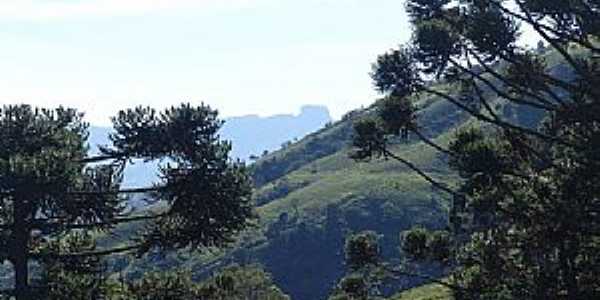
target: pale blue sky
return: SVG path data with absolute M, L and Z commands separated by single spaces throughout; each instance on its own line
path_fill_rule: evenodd
M 351 109 L 370 104 L 376 96 L 368 76 L 370 65 L 378 54 L 407 40 L 410 33 L 401 0 L 104 0 L 1 0 L 0 8 L 0 102 L 4 104 L 23 102 L 44 106 L 69 105 L 86 111 L 88 120 L 96 124 L 105 124 L 118 109 L 140 104 L 162 107 L 184 101 L 199 103 L 203 101 L 220 110 L 223 116 L 254 114 L 296 113 L 302 104 L 326 104 L 336 118 Z

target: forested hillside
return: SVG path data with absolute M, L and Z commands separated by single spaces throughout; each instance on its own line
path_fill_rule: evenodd
M 191 269 L 195 279 L 201 279 L 230 264 L 261 264 L 273 277 L 274 283 L 295 300 L 325 299 L 345 271 L 343 248 L 345 238 L 351 233 L 371 230 L 381 235 L 383 256 L 389 261 L 400 261 L 402 257 L 399 234 L 416 226 L 422 226 L 429 229 L 444 229 L 448 223 L 449 200 L 445 194 L 432 187 L 410 169 L 396 161 L 383 158 L 368 162 L 357 162 L 350 158 L 354 122 L 375 114 L 380 102 L 375 102 L 372 106 L 347 113 L 342 119 L 276 151 L 262 157 L 251 166 L 251 173 L 255 183 L 254 199 L 259 217 L 257 229 L 250 229 L 234 247 L 212 253 L 199 254 L 189 253 L 154 253 L 137 260 L 124 256 L 116 256 L 108 259 L 109 271 L 115 275 L 135 279 L 150 271 L 183 268 Z M 478 122 L 442 99 L 434 97 L 421 97 L 418 101 L 420 123 L 424 136 L 441 145 L 446 145 L 459 128 L 480 126 Z M 415 137 L 405 141 L 392 142 L 394 150 L 431 176 L 452 185 L 457 179 L 448 168 L 446 158 Z M 530 127 L 536 126 L 543 116 L 539 111 L 524 109 L 499 100 L 494 105 L 494 109 L 506 118 Z M 121 236 L 127 236 L 140 223 L 119 227 L 115 236 L 100 239 L 100 244 L 122 244 Z M 418 265 L 419 272 L 435 277 L 444 275 L 447 270 L 437 263 Z M 419 285 L 424 280 L 417 278 L 409 278 L 390 287 L 387 293 Z M 440 83 L 436 88 L 450 92 L 456 87 Z M 566 76 L 560 64 L 554 64 L 555 73 Z M 550 52 L 547 59 L 558 61 Z
M 329 125 L 282 149 L 264 156 L 251 166 L 255 187 L 254 197 L 260 218 L 258 228 L 247 233 L 237 246 L 213 256 L 171 255 L 147 258 L 128 267 L 123 271 L 135 277 L 152 268 L 166 268 L 184 265 L 192 268 L 199 278 L 229 263 L 260 263 L 273 275 L 275 283 L 295 299 L 324 299 L 345 271 L 343 248 L 345 238 L 350 233 L 371 230 L 381 234 L 384 257 L 392 261 L 401 261 L 399 233 L 418 225 L 431 229 L 444 229 L 448 223 L 449 200 L 446 195 L 432 187 L 420 177 L 401 163 L 383 158 L 368 162 L 359 163 L 350 158 L 354 122 L 373 114 L 379 108 L 377 102 L 370 107 L 350 112 L 341 120 Z M 435 97 L 423 97 L 418 100 L 420 121 L 425 135 L 437 143 L 445 146 L 459 128 L 480 126 L 478 122 L 456 109 L 452 104 Z M 413 136 L 409 141 L 393 141 L 393 148 L 433 177 L 452 184 L 457 178 L 448 169 L 446 158 Z M 498 100 L 494 109 L 507 118 L 534 128 L 543 116 L 539 111 L 524 109 Z M 442 276 L 445 268 L 433 263 L 420 265 L 420 272 L 434 276 Z M 419 278 L 410 278 L 390 290 L 404 289 L 422 282 Z M 452 92 L 453 86 L 441 84 L 437 88 Z
M 26 104 L 7 104 L 0 107 L 0 300 L 64 299 L 93 300 L 363 300 L 600 299 L 600 2 L 589 0 L 484 0 L 480 1 L 406 0 L 404 18 L 411 37 L 374 58 L 369 75 L 378 98 L 332 123 L 325 109 L 306 105 L 299 116 L 282 115 L 264 119 L 254 115 L 222 121 L 211 105 L 187 103 L 156 109 L 151 106 L 134 106 L 116 111 L 111 128 L 90 128 L 80 108 L 60 106 L 47 108 Z M 289 65 L 261 50 L 265 72 L 271 59 L 285 67 L 287 83 L 296 83 L 305 56 Z M 375 45 L 376 35 L 392 29 L 382 27 L 377 30 L 361 24 Z M 276 36 L 277 52 L 287 49 Z M 339 85 L 334 83 L 327 87 L 337 93 Z M 253 92 L 238 85 L 234 91 Z M 265 81 L 246 77 L 255 85 Z

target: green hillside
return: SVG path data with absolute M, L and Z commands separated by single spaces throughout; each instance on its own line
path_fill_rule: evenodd
M 453 299 L 450 291 L 446 288 L 441 285 L 437 284 L 429 284 L 423 286 L 412 289 L 401 293 L 390 298 L 390 300 L 449 300 Z
M 109 270 L 115 277 L 123 275 L 131 279 L 138 278 L 150 271 L 178 268 L 191 269 L 196 279 L 203 279 L 230 264 L 262 264 L 267 272 L 271 273 L 276 284 L 294 299 L 304 300 L 325 299 L 345 271 L 343 249 L 344 239 L 349 233 L 370 230 L 380 233 L 383 254 L 388 261 L 400 261 L 399 233 L 416 225 L 438 230 L 446 226 L 449 200 L 445 194 L 434 189 L 420 177 L 400 163 L 392 160 L 379 159 L 368 162 L 356 162 L 350 159 L 353 122 L 373 113 L 377 108 L 377 102 L 372 107 L 347 114 L 343 119 L 260 159 L 251 168 L 256 184 L 255 196 L 259 218 L 257 228 L 246 233 L 229 249 L 196 253 L 182 252 L 165 254 L 156 252 L 139 259 L 126 255 L 120 255 L 109 258 Z M 419 101 L 421 124 L 426 135 L 442 145 L 446 144 L 458 128 L 475 123 L 461 114 L 450 104 L 437 98 L 424 98 Z M 433 177 L 451 184 L 456 179 L 448 169 L 444 157 L 428 145 L 413 139 L 408 141 L 396 141 L 393 146 L 395 151 L 414 163 Z M 142 223 L 121 225 L 113 235 L 100 239 L 99 246 L 125 244 L 123 237 L 130 236 Z M 511 117 L 524 118 L 532 115 L 498 103 L 496 109 Z M 445 270 L 436 266 L 423 266 L 419 271 L 434 276 L 443 276 Z M 404 289 L 423 284 L 421 280 L 412 277 L 395 288 Z
M 376 108 L 376 104 L 369 108 L 349 113 L 341 120 L 260 159 L 251 167 L 257 185 L 255 195 L 259 217 L 257 228 L 245 234 L 235 246 L 228 250 L 199 255 L 186 253 L 149 255 L 141 260 L 132 260 L 125 257 L 113 258 L 113 272 L 136 278 L 150 270 L 183 266 L 192 269 L 197 278 L 205 277 L 215 270 L 231 263 L 261 263 L 284 292 L 296 299 L 324 299 L 345 271 L 343 259 L 343 244 L 346 234 L 371 229 L 382 235 L 383 253 L 387 259 L 399 260 L 399 233 L 416 225 L 439 229 L 446 225 L 448 202 L 445 195 L 433 189 L 419 177 L 398 162 L 383 159 L 359 163 L 349 158 L 353 122 L 372 113 Z M 447 142 L 456 128 L 465 122 L 450 105 L 433 98 L 421 99 L 422 115 L 430 125 L 426 129 L 427 134 L 443 145 Z M 455 179 L 448 170 L 444 158 L 427 145 L 413 141 L 397 142 L 394 147 L 401 153 L 436 178 L 450 182 Z M 442 275 L 443 270 L 433 267 L 425 272 Z M 121 227 L 119 236 L 126 236 L 131 228 Z M 117 243 L 120 239 L 114 238 L 104 242 Z M 409 286 L 416 285 L 422 281 L 409 281 Z
M 376 109 L 376 104 L 371 108 L 350 113 L 343 120 L 309 136 L 297 143 L 261 159 L 254 167 L 254 175 L 258 183 L 256 194 L 263 232 L 268 238 L 258 251 L 264 258 L 263 262 L 282 289 L 297 299 L 323 299 L 344 271 L 342 248 L 345 234 L 372 229 L 382 235 L 383 252 L 387 259 L 400 260 L 399 243 L 399 233 L 416 225 L 438 229 L 445 227 L 448 207 L 448 200 L 445 195 L 434 189 L 417 175 L 398 162 L 384 159 L 358 163 L 349 158 L 353 121 L 366 116 Z M 450 105 L 435 98 L 421 99 L 423 124 L 429 124 L 425 130 L 428 136 L 443 145 L 447 143 L 455 130 L 468 121 Z M 394 146 L 398 152 L 434 177 L 450 183 L 455 179 L 448 169 L 444 157 L 426 144 L 412 140 L 407 142 L 397 142 Z M 435 267 L 425 270 L 433 275 L 441 275 L 444 271 Z M 301 234 L 300 226 L 311 228 L 316 234 Z M 412 278 L 407 286 L 415 285 L 421 282 Z M 293 236 L 291 242 L 282 242 L 288 235 Z M 283 235 L 272 228 L 282 228 Z M 312 244 L 316 251 L 307 251 Z M 283 257 L 276 259 L 282 253 L 288 253 Z M 324 237 L 320 240 L 314 241 L 315 237 Z M 311 274 L 322 274 L 318 278 Z M 282 227 L 282 220 L 287 220 Z
M 383 254 L 388 261 L 397 261 L 401 259 L 399 234 L 417 225 L 432 229 L 441 229 L 446 226 L 449 199 L 444 193 L 434 189 L 418 175 L 400 163 L 392 160 L 376 159 L 370 162 L 355 162 L 350 158 L 353 122 L 373 113 L 377 108 L 377 103 L 368 108 L 348 113 L 343 119 L 261 158 L 251 168 L 256 185 L 255 196 L 259 218 L 257 228 L 244 234 L 233 248 L 198 255 L 187 253 L 150 255 L 129 265 L 129 259 L 121 257 L 115 259 L 117 267 L 112 271 L 126 274 L 131 278 L 136 278 L 149 270 L 177 267 L 191 268 L 197 278 L 204 278 L 216 270 L 232 263 L 244 264 L 259 263 L 272 275 L 277 285 L 294 299 L 307 300 L 326 298 L 332 288 L 344 273 L 343 245 L 345 237 L 352 232 L 372 230 L 380 234 Z M 441 145 L 446 145 L 461 126 L 479 126 L 477 122 L 460 113 L 452 104 L 434 97 L 424 97 L 418 101 L 420 122 L 425 135 Z M 393 150 L 438 180 L 451 184 L 458 179 L 448 168 L 444 157 L 434 149 L 414 138 L 407 141 L 393 141 Z M 535 126 L 543 115 L 535 111 L 526 110 L 498 101 L 493 105 L 497 113 L 526 125 Z M 422 266 L 419 271 L 432 276 L 443 276 L 446 270 L 436 266 Z M 398 288 L 405 289 L 425 283 L 415 278 L 409 278 Z M 451 89 L 446 86 L 438 86 L 439 89 Z
M 350 159 L 353 122 L 374 113 L 377 108 L 377 102 L 372 106 L 363 110 L 350 112 L 342 120 L 308 136 L 304 139 L 260 159 L 252 168 L 257 187 L 255 195 L 259 208 L 262 239 L 258 246 L 249 249 L 250 255 L 263 263 L 283 290 L 297 299 L 322 299 L 344 271 L 342 246 L 345 234 L 372 229 L 382 235 L 383 252 L 387 260 L 396 261 L 402 257 L 399 248 L 399 233 L 416 225 L 437 229 L 445 227 L 449 200 L 445 194 L 433 188 L 415 173 L 396 161 L 381 159 L 360 163 Z M 448 102 L 435 97 L 421 97 L 418 102 L 421 131 L 429 138 L 441 145 L 447 145 L 457 130 L 465 126 L 481 126 L 477 121 L 461 112 Z M 458 178 L 449 170 L 444 156 L 413 136 L 409 141 L 393 141 L 394 152 L 407 159 L 434 178 L 452 185 Z M 528 127 L 535 127 L 544 116 L 543 112 L 497 100 L 491 103 L 495 113 L 506 119 Z M 568 76 L 558 63 L 554 53 L 547 53 L 553 72 L 560 76 Z M 420 271 L 433 276 L 442 276 L 445 270 L 431 266 L 422 266 Z M 413 278 L 397 288 L 405 288 L 418 285 L 423 282 Z M 439 84 L 436 88 L 452 94 L 458 93 L 454 87 Z M 493 91 L 483 90 L 491 95 Z
M 300 140 L 262 157 L 251 168 L 256 187 L 255 198 L 259 217 L 256 228 L 245 233 L 231 248 L 200 253 L 181 252 L 168 254 L 156 252 L 139 259 L 124 255 L 109 258 L 109 270 L 115 277 L 123 275 L 131 279 L 138 278 L 148 271 L 176 268 L 191 269 L 196 279 L 202 279 L 230 264 L 261 264 L 273 277 L 275 283 L 293 299 L 304 300 L 325 299 L 345 272 L 343 248 L 344 240 L 349 233 L 371 229 L 381 235 L 381 244 L 385 259 L 392 262 L 401 260 L 399 233 L 417 225 L 439 230 L 447 225 L 448 196 L 432 187 L 414 172 L 394 160 L 376 159 L 370 162 L 356 162 L 350 159 L 353 122 L 374 113 L 377 108 L 377 102 L 370 107 L 350 112 L 339 121 L 328 125 Z M 480 126 L 477 122 L 457 110 L 452 104 L 435 97 L 422 97 L 418 102 L 421 131 L 440 145 L 446 145 L 458 129 L 464 126 Z M 394 152 L 409 160 L 432 177 L 452 185 L 457 179 L 447 166 L 445 156 L 413 137 L 407 141 L 393 141 Z M 535 126 L 543 116 L 539 112 L 496 101 L 492 105 L 497 114 L 528 126 Z M 424 299 L 438 299 L 447 293 L 437 286 L 425 286 L 399 295 L 397 299 L 420 299 L 418 295 L 437 297 Z M 142 223 L 119 226 L 116 234 L 100 240 L 99 245 L 126 243 L 122 238 L 128 236 Z M 422 265 L 417 271 L 433 276 L 444 276 L 447 271 L 436 265 Z M 425 282 L 416 278 L 410 278 L 393 288 L 397 290 L 419 286 Z M 451 91 L 451 87 L 441 85 L 436 88 Z M 562 72 L 559 65 L 555 67 L 557 73 Z

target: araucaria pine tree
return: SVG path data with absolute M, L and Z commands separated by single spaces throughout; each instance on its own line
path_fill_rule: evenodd
M 600 2 L 589 0 L 407 0 L 406 8 L 414 31 L 410 43 L 381 55 L 373 66 L 373 77 L 376 89 L 384 95 L 378 106 L 378 118 L 364 120 L 356 124 L 355 159 L 383 156 L 402 162 L 440 190 L 452 196 L 453 204 L 449 219 L 456 248 L 451 253 L 455 271 L 450 278 L 457 299 L 600 299 L 600 164 Z M 443 154 L 459 177 L 458 186 L 442 181 L 394 152 L 388 146 L 390 136 L 420 139 Z M 449 144 L 427 135 L 426 124 L 420 124 L 418 100 L 422 95 L 449 102 L 469 121 Z M 536 48 L 526 46 L 523 36 L 539 38 Z M 516 119 L 510 111 L 520 111 L 522 117 Z M 414 249 L 415 254 L 423 254 L 425 249 Z
M 87 143 L 88 131 L 81 114 L 71 108 L 39 109 L 25 105 L 5 106 L 0 111 L 0 262 L 10 262 L 14 269 L 15 289 L 7 292 L 18 300 L 37 299 L 50 288 L 57 290 L 57 286 L 33 286 L 27 264 L 51 262 L 52 268 L 71 265 L 75 262 L 94 263 L 89 259 L 118 252 L 135 251 L 139 254 L 155 249 L 199 248 L 224 245 L 248 225 L 253 213 L 250 201 L 251 185 L 243 164 L 229 159 L 230 143 L 219 140 L 218 131 L 222 123 L 217 118 L 217 112 L 204 105 L 193 107 L 187 103 L 159 113 L 152 109 L 140 107 L 120 112 L 113 120 L 114 131 L 110 136 L 112 144 L 101 147 L 101 155 L 89 158 Z M 81 236 L 98 231 L 109 232 L 117 225 L 126 222 L 144 222 L 143 230 L 130 238 L 129 244 L 111 249 L 99 249 L 88 243 L 77 243 L 77 248 L 55 246 L 66 237 Z M 161 160 L 160 180 L 151 187 L 122 188 L 123 171 L 128 162 L 135 160 Z M 126 203 L 130 196 L 140 194 L 151 200 L 160 201 L 161 211 L 133 214 Z

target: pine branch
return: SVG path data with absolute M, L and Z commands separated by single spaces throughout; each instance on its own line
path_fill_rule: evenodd
M 141 194 L 154 192 L 158 192 L 166 188 L 163 186 L 156 186 L 154 187 L 132 188 L 126 189 L 122 189 L 103 191 L 75 191 L 67 192 L 67 195 L 84 196 L 92 196 L 107 195 L 130 194 Z
M 423 86 L 422 89 L 423 91 L 442 98 L 448 101 L 457 106 L 479 120 L 488 123 L 498 126 L 502 128 L 508 128 L 549 141 L 552 141 L 568 147 L 576 147 L 576 146 L 568 142 L 556 137 L 550 136 L 534 130 L 516 125 L 505 121 L 500 120 L 496 120 L 480 113 L 470 108 L 463 104 L 458 100 L 444 93 Z
M 595 53 L 600 53 L 600 48 L 596 47 L 590 42 L 586 40 L 572 36 L 566 35 L 555 29 L 550 26 L 543 24 L 532 19 L 528 17 L 515 12 L 503 6 L 501 2 L 492 0 L 488 1 L 505 13 L 511 16 L 532 26 L 537 26 L 541 29 L 546 31 L 562 39 L 571 41 Z M 593 11 L 590 6 L 588 8 L 591 12 Z M 520 7 L 523 12 L 527 12 Z M 582 0 L 580 3 L 584 3 Z M 597 16 L 600 17 L 600 15 Z
M 128 155 L 124 153 L 115 153 L 111 154 L 107 154 L 89 157 L 82 159 L 73 161 L 76 163 L 86 164 L 93 163 L 97 163 L 109 160 L 113 160 L 124 159 Z
M 525 14 L 525 18 L 526 22 L 530 24 L 535 31 L 545 40 L 552 45 L 552 47 L 558 51 L 561 55 L 575 70 L 578 73 L 585 78 L 586 73 L 570 54 L 569 54 L 567 50 L 560 45 L 552 38 L 548 34 L 540 22 L 535 20 L 531 14 L 523 5 L 520 1 L 515 1 L 521 10 Z
M 426 144 L 432 147 L 438 151 L 448 155 L 453 155 L 455 154 L 451 151 L 434 142 L 430 139 L 425 136 L 417 129 L 412 129 L 408 129 L 415 134 L 422 141 Z
M 65 193 L 65 195 L 80 196 L 101 196 L 108 195 L 131 194 L 141 194 L 145 193 L 158 192 L 166 188 L 163 186 L 156 186 L 154 187 L 131 188 L 125 189 L 119 189 L 100 191 L 70 191 Z M 10 196 L 14 195 L 15 191 L 0 191 L 0 196 Z
M 131 217 L 117 218 L 108 221 L 76 224 L 72 224 L 50 223 L 48 219 L 37 219 L 32 222 L 35 227 L 39 229 L 45 229 L 58 228 L 71 230 L 78 229 L 90 229 L 111 227 L 116 225 L 125 223 L 134 222 L 153 220 L 168 216 L 168 213 L 162 213 L 164 214 L 148 215 L 144 215 Z
M 457 192 L 453 190 L 446 185 L 434 179 L 419 168 L 415 165 L 407 160 L 401 157 L 396 155 L 383 147 L 379 150 L 381 150 L 385 157 L 390 157 L 402 163 L 414 171 L 428 182 L 433 186 L 454 196 L 462 196 Z
M 126 217 L 116 218 L 112 220 L 99 222 L 83 223 L 77 223 L 65 224 L 56 222 L 52 222 L 51 219 L 37 219 L 33 220 L 30 224 L 33 228 L 40 230 L 57 229 L 73 230 L 78 229 L 97 229 L 110 227 L 124 223 L 146 221 L 153 220 L 165 217 L 169 215 L 168 213 L 161 213 L 163 214 L 149 215 L 145 215 L 130 217 Z M 0 224 L 0 230 L 7 230 L 12 229 L 14 225 L 10 224 Z
M 79 252 L 75 253 L 62 253 L 64 254 L 56 253 L 51 253 L 45 254 L 33 253 L 29 256 L 32 258 L 39 259 L 45 259 L 50 258 L 55 259 L 72 258 L 76 258 L 97 257 L 130 252 L 137 250 L 147 245 L 139 243 L 141 244 L 137 244 L 109 249 L 92 251 Z
M 509 101 L 523 105 L 531 106 L 536 108 L 543 109 L 549 111 L 555 111 L 556 108 L 540 104 L 522 99 L 518 99 L 509 95 L 501 90 L 494 84 L 486 78 L 461 65 L 454 60 L 450 59 L 450 63 L 464 72 L 468 73 L 471 76 L 484 84 L 500 97 L 501 97 Z
M 552 110 L 556 110 L 555 104 L 547 100 L 542 96 L 536 94 L 525 90 L 520 86 L 506 79 L 506 77 L 500 74 L 495 70 L 487 65 L 480 56 L 471 49 L 466 48 L 466 52 L 471 55 L 470 56 L 474 57 L 478 64 L 484 68 L 486 72 L 491 75 L 498 80 L 500 80 L 504 85 L 508 86 L 517 90 L 521 93 L 529 96 L 541 102 L 546 104 L 548 108 L 552 107 Z M 544 85 L 545 92 L 553 98 L 559 104 L 564 106 L 564 100 L 557 95 L 551 88 Z M 513 64 L 517 64 L 514 60 L 510 60 L 507 55 L 500 55 L 500 58 L 504 60 Z M 521 104 L 532 105 L 536 105 L 535 103 L 521 99 L 520 98 Z M 548 77 L 546 73 L 542 74 L 543 77 L 553 82 L 557 79 L 551 80 Z M 537 107 L 540 108 L 545 109 L 545 107 Z

